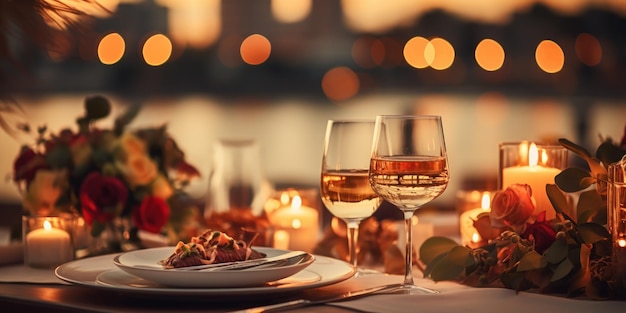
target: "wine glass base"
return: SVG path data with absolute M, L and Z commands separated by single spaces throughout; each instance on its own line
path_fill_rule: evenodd
M 408 285 L 404 284 L 400 288 L 396 289 L 391 293 L 396 294 L 438 294 L 441 292 L 438 290 L 420 286 L 414 285 Z

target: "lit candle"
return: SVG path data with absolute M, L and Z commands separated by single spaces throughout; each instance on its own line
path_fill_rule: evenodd
M 281 236 L 287 239 L 289 250 L 299 250 L 311 252 L 316 245 L 319 233 L 319 221 L 318 212 L 311 207 L 303 206 L 300 196 L 294 196 L 290 206 L 284 206 L 271 213 L 269 217 L 270 221 L 274 226 L 277 231 L 275 235 L 275 248 L 277 243 L 276 237 L 282 230 Z M 285 240 L 279 237 L 278 244 L 284 244 Z
M 277 230 L 274 234 L 274 242 L 273 247 L 277 249 L 288 250 L 289 248 L 289 234 L 287 231 L 283 230 Z
M 49 220 L 45 220 L 42 228 L 34 230 L 28 233 L 25 238 L 26 260 L 29 265 L 36 267 L 51 267 L 59 265 L 72 260 L 74 257 L 74 253 L 69 233 L 61 229 L 53 228 Z
M 539 153 L 536 145 L 532 143 L 528 151 L 528 166 L 519 166 L 509 167 L 502 169 L 502 189 L 505 189 L 509 186 L 517 183 L 524 184 L 528 184 L 532 189 L 532 194 L 536 204 L 534 214 L 535 215 L 542 211 L 546 211 L 546 219 L 551 220 L 556 217 L 556 213 L 546 193 L 546 184 L 554 184 L 554 177 L 562 171 L 557 168 L 543 166 L 539 164 Z M 542 156 L 542 164 L 547 164 L 547 157 L 544 153 Z M 525 153 L 525 151 L 520 151 L 520 153 Z
M 482 196 L 481 203 L 481 207 L 469 210 L 461 214 L 459 220 L 461 239 L 463 245 L 467 245 L 471 247 L 477 246 L 482 240 L 481 236 L 476 229 L 473 224 L 477 220 L 479 215 L 485 213 L 490 213 L 490 196 L 488 192 L 484 192 Z

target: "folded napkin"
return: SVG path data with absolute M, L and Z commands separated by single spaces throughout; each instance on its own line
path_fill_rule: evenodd
M 55 276 L 54 269 L 46 269 L 32 268 L 19 263 L 15 265 L 3 266 L 0 267 L 0 283 L 23 283 L 46 284 L 68 284 Z
M 417 285 L 438 290 L 440 294 L 415 294 L 411 295 L 397 294 L 386 294 L 374 295 L 349 301 L 331 303 L 329 305 L 346 308 L 362 312 L 371 312 L 402 313 L 409 312 L 432 313 L 448 313 L 453 312 L 476 313 L 515 313 L 544 312 L 582 312 L 623 313 L 626 309 L 626 302 L 616 301 L 597 301 L 565 298 L 559 296 L 522 292 L 517 293 L 513 290 L 502 288 L 474 288 L 450 282 L 435 282 L 425 279 L 416 279 Z M 395 282 L 401 282 L 402 278 L 396 278 Z

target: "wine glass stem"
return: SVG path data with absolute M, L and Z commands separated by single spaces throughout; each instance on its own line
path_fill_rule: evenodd
M 358 248 L 357 244 L 359 228 L 359 222 L 347 222 L 347 230 L 348 248 L 349 258 L 348 260 L 350 264 L 352 264 L 354 268 L 357 268 L 357 258 Z
M 410 285 L 414 285 L 414 281 L 412 271 L 413 258 L 412 247 L 412 223 L 413 211 L 404 211 L 405 231 L 405 241 L 406 245 L 405 250 L 406 251 L 405 256 L 405 270 L 404 285 L 406 286 Z

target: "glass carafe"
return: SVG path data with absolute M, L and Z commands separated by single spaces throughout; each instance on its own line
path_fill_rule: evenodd
M 212 170 L 209 179 L 209 187 L 204 215 L 207 224 L 211 229 L 225 232 L 234 238 L 249 241 L 256 236 L 254 240 L 254 245 L 265 245 L 269 224 L 264 213 L 264 205 L 273 189 L 265 178 L 262 170 L 259 144 L 253 139 L 221 139 L 216 142 L 214 146 Z

